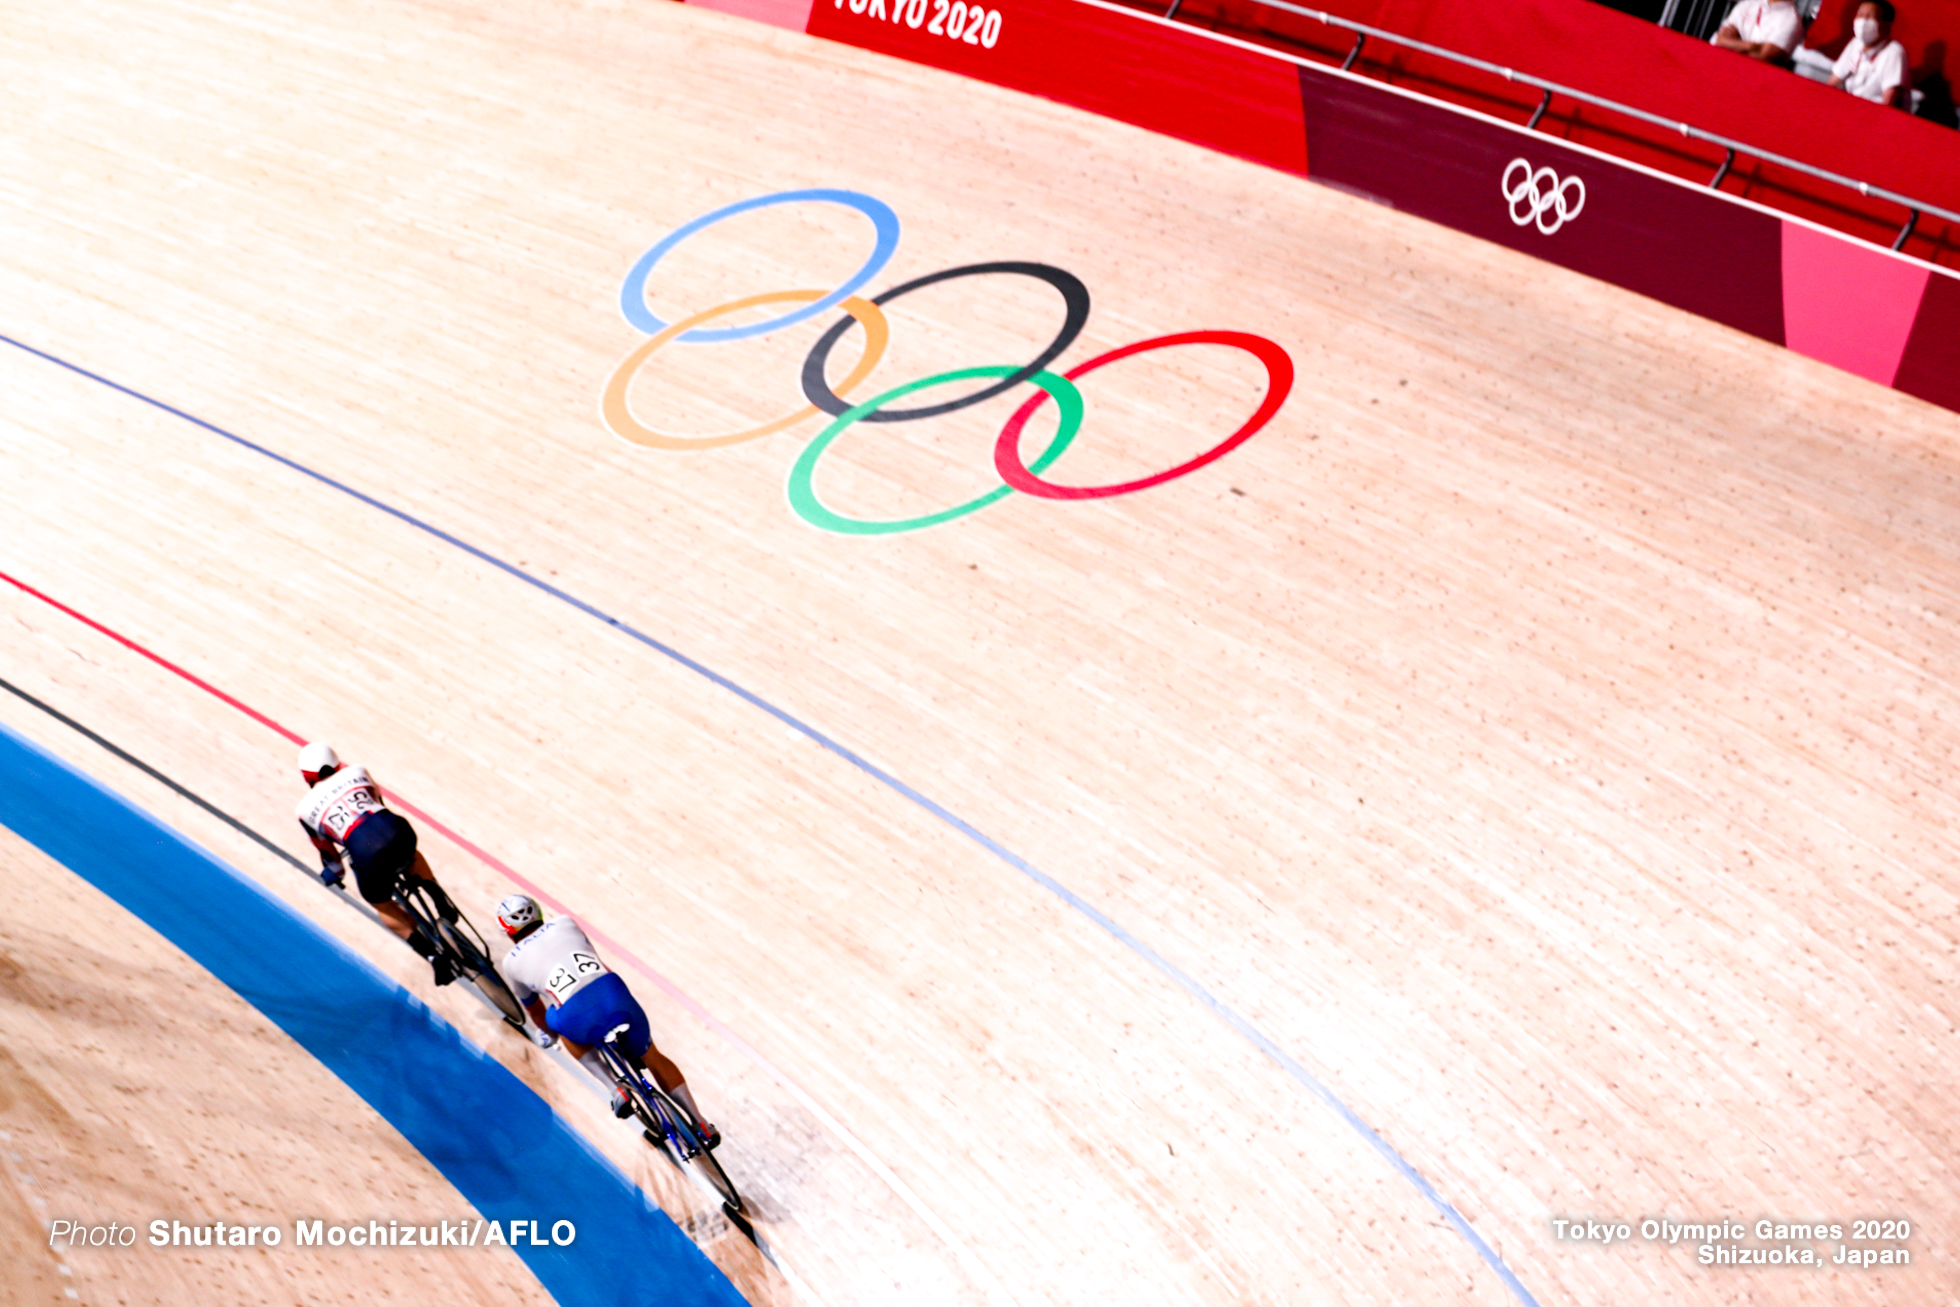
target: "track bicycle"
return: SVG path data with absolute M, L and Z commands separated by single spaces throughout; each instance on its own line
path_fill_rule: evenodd
M 625 1092 L 631 1107 L 642 1126 L 643 1137 L 679 1169 L 693 1171 L 721 1198 L 723 1214 L 753 1243 L 757 1240 L 740 1196 L 702 1138 L 693 1118 L 655 1083 L 642 1062 L 621 1040 L 630 1027 L 623 1023 L 611 1029 L 597 1047 L 617 1086 Z
M 438 883 L 405 873 L 397 879 L 392 898 L 437 950 L 448 958 L 459 976 L 468 979 L 492 1004 L 508 1024 L 521 1031 L 525 1028 L 525 1013 L 491 960 L 487 944 Z

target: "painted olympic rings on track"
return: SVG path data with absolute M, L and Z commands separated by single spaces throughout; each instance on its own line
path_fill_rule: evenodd
M 990 274 L 1022 275 L 1049 283 L 1063 298 L 1066 320 L 1054 339 L 1032 362 L 1007 374 L 994 385 L 937 405 L 871 413 L 862 420 L 877 422 L 910 421 L 947 414 L 975 405 L 1033 378 L 1068 348 L 1086 325 L 1091 305 L 1087 288 L 1075 275 L 1048 265 L 1029 262 L 993 262 L 954 268 L 923 276 L 874 297 L 872 302 L 881 306 L 907 293 L 947 280 Z M 823 379 L 829 354 L 850 324 L 847 319 L 833 326 L 817 343 L 806 360 L 802 373 L 803 392 L 815 406 L 837 417 L 851 406 L 832 392 Z
M 885 203 L 853 191 L 807 188 L 761 196 L 731 204 L 690 221 L 663 238 L 633 264 L 621 289 L 620 306 L 629 323 L 650 335 L 618 364 L 601 393 L 601 415 L 612 432 L 635 444 L 666 450 L 704 450 L 737 444 L 788 429 L 823 411 L 834 418 L 793 463 L 785 490 L 792 509 L 809 524 L 841 534 L 880 535 L 911 531 L 965 517 L 1019 490 L 1045 500 L 1088 500 L 1131 494 L 1184 477 L 1222 457 L 1268 424 L 1290 395 L 1295 370 L 1286 349 L 1268 339 L 1242 331 L 1207 330 L 1164 335 L 1107 351 L 1060 375 L 1048 369 L 1086 328 L 1091 295 L 1079 278 L 1061 269 L 1035 262 L 1003 261 L 964 265 L 918 277 L 867 299 L 853 294 L 890 261 L 898 241 L 898 219 Z M 1132 355 L 1187 345 L 1223 346 L 1248 352 L 1266 368 L 1265 392 L 1252 415 L 1230 434 L 1192 459 L 1148 476 L 1097 486 L 1071 486 L 1044 479 L 1043 474 L 1074 443 L 1083 423 L 1084 401 L 1073 379 Z M 688 238 L 723 220 L 754 209 L 792 203 L 839 203 L 871 218 L 878 238 L 871 256 L 844 284 L 831 291 L 802 290 L 770 292 L 732 301 L 669 324 L 654 316 L 646 305 L 646 281 L 661 259 Z M 915 421 L 963 410 L 1030 381 L 1040 390 L 1010 416 L 994 444 L 993 465 L 1003 484 L 948 509 L 889 521 L 850 518 L 821 503 L 813 483 L 822 455 L 856 423 Z M 881 305 L 940 282 L 985 275 L 1016 275 L 1043 281 L 1062 297 L 1065 318 L 1054 339 L 1029 363 L 983 365 L 947 371 L 887 389 L 870 400 L 854 403 L 843 396 L 865 381 L 885 355 L 891 332 Z M 802 364 L 798 379 L 809 406 L 742 432 L 686 438 L 658 432 L 634 417 L 627 400 L 633 379 L 651 356 L 669 345 L 725 343 L 765 335 L 840 306 L 846 314 L 821 335 Z M 1060 414 L 1056 434 L 1031 462 L 1022 462 L 1020 440 L 1029 418 L 1050 398 Z M 864 329 L 865 343 L 857 362 L 833 390 L 825 376 L 832 352 L 854 321 Z M 885 406 L 912 393 L 966 381 L 992 382 L 952 400 L 900 409 Z M 796 303 L 802 307 L 741 327 L 711 328 L 702 325 L 752 307 Z
M 984 377 L 1017 377 L 1021 371 L 1010 366 L 986 366 L 943 372 L 893 389 L 846 410 L 806 447 L 791 469 L 787 489 L 792 508 L 808 523 L 843 534 L 873 535 L 899 533 L 935 525 L 972 513 L 1010 494 L 1014 487 L 1005 484 L 953 508 L 909 519 L 882 522 L 844 517 L 822 504 L 815 494 L 813 481 L 816 465 L 832 442 L 854 423 L 868 419 L 886 402 L 926 388 Z M 1080 393 L 1070 380 L 1042 369 L 1028 378 L 1043 390 L 1042 398 L 1053 397 L 1062 416 L 1056 434 L 1031 466 L 1037 473 L 1058 459 L 1078 433 L 1084 410 Z
M 645 301 L 645 284 L 653 269 L 665 255 L 693 235 L 721 221 L 755 209 L 793 203 L 833 203 L 858 210 L 872 221 L 876 235 L 875 249 L 860 268 L 840 286 L 801 309 L 759 323 L 685 334 L 682 342 L 700 344 L 734 341 L 762 335 L 803 321 L 837 305 L 877 274 L 891 258 L 899 241 L 899 221 L 891 208 L 878 199 L 855 191 L 819 188 L 781 192 L 739 201 L 688 222 L 657 242 L 630 269 L 621 290 L 620 307 L 629 324 L 650 335 L 658 334 L 668 325 L 652 313 Z
M 1164 471 L 1131 481 L 1095 487 L 1064 486 L 1043 480 L 1037 475 L 1050 460 L 1045 453 L 1034 465 L 1023 465 L 1019 453 L 1019 438 L 1028 419 L 1049 395 L 1037 393 L 1008 419 L 997 441 L 994 454 L 995 469 L 1013 489 L 1043 498 L 1063 500 L 1097 499 L 1132 493 L 1182 477 L 1218 459 L 1257 432 L 1274 415 L 1290 393 L 1294 369 L 1289 355 L 1273 341 L 1248 333 L 1224 331 L 1197 331 L 1164 336 L 1113 349 L 1063 373 L 1070 382 L 1107 364 L 1135 354 L 1187 344 L 1212 344 L 1239 348 L 1259 359 L 1267 371 L 1267 393 L 1255 413 L 1232 434 L 1191 460 Z
M 700 323 L 762 304 L 803 301 L 814 302 L 826 296 L 823 291 L 787 291 L 755 295 L 707 310 L 666 327 L 628 355 L 617 368 L 602 394 L 602 412 L 608 427 L 625 439 L 648 447 L 675 450 L 701 450 L 729 446 L 779 432 L 818 415 L 817 406 L 808 405 L 783 418 L 741 432 L 713 437 L 692 438 L 669 436 L 642 425 L 633 415 L 628 404 L 628 391 L 633 377 L 654 352 Z M 888 321 L 876 304 L 851 295 L 839 303 L 848 315 L 838 326 L 839 333 L 854 320 L 865 330 L 866 342 L 858 362 L 840 384 L 841 390 L 849 391 L 866 378 L 884 354 L 889 338 Z

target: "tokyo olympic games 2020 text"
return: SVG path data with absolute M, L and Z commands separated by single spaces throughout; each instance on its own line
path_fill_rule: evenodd
M 1003 19 L 1000 11 L 975 4 L 970 6 L 960 0 L 890 0 L 888 17 L 887 0 L 834 0 L 834 6 L 876 20 L 883 20 L 915 29 L 923 27 L 928 34 L 945 36 L 955 41 L 988 49 L 994 48 L 999 40 Z

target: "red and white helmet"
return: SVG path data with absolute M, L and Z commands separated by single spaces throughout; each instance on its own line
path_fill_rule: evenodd
M 341 763 L 334 749 L 324 741 L 315 741 L 304 746 L 299 755 L 298 762 L 299 769 L 308 786 L 316 784 L 322 775 L 339 769 Z
M 497 906 L 496 913 L 499 924 L 509 936 L 514 937 L 541 920 L 541 914 L 537 902 L 527 895 L 519 893 L 505 897 Z

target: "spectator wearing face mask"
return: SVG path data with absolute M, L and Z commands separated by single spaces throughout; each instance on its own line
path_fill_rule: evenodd
M 1854 35 L 1834 64 L 1829 85 L 1844 88 L 1854 95 L 1890 107 L 1900 107 L 1905 97 L 1906 54 L 1902 43 L 1891 38 L 1891 28 L 1897 12 L 1890 0 L 1865 0 L 1857 9 L 1853 25 Z
M 1761 61 L 1787 67 L 1802 36 L 1802 22 L 1795 4 L 1787 0 L 1740 0 L 1729 13 L 1711 43 Z

